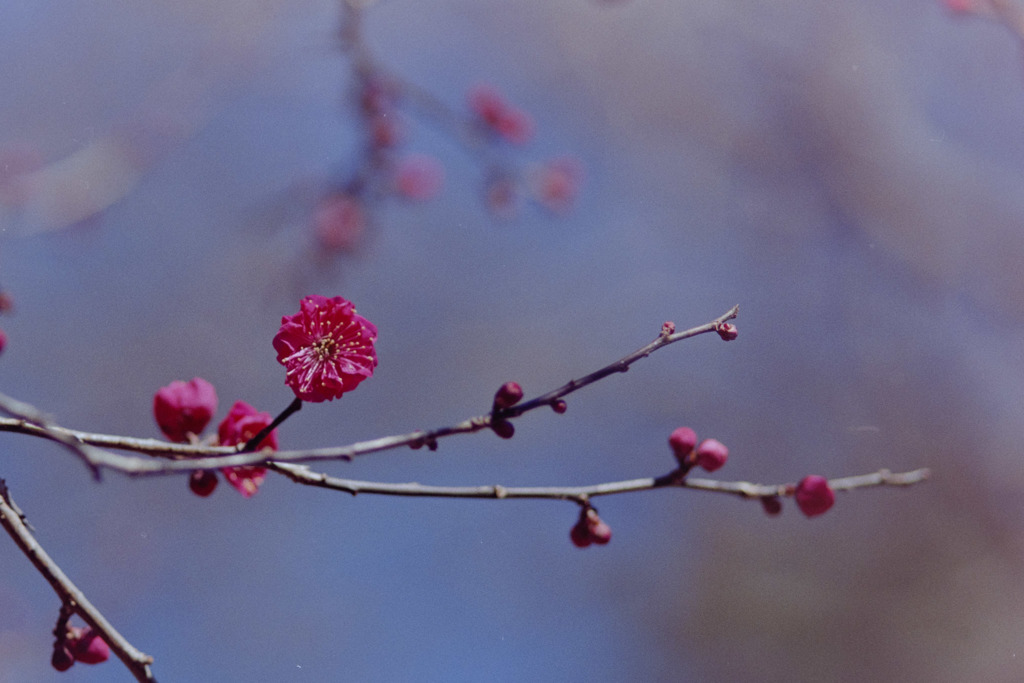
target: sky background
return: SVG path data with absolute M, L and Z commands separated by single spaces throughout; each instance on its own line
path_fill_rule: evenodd
M 359 145 L 348 67 L 336 45 L 339 9 L 330 2 L 253 0 L 62 3 L 46 1 L 0 5 L 0 201 L 0 281 L 16 303 L 0 365 L 0 391 L 37 405 L 67 428 L 153 438 L 152 393 L 173 380 L 204 376 L 221 396 L 216 423 L 238 399 L 275 414 L 292 400 L 270 342 L 280 323 L 307 293 L 346 297 L 380 329 L 375 377 L 336 402 L 308 406 L 278 430 L 282 448 L 314 448 L 446 425 L 486 412 L 498 385 L 516 379 L 532 397 L 605 365 L 653 339 L 665 319 L 689 328 L 740 304 L 739 339 L 726 345 L 711 335 L 680 343 L 569 397 L 566 415 L 539 410 L 520 419 L 509 442 L 486 432 L 442 441 L 438 452 L 397 451 L 315 468 L 352 479 L 441 484 L 578 485 L 664 474 L 674 465 L 665 439 L 681 424 L 726 443 L 732 455 L 720 478 L 775 483 L 928 466 L 935 476 L 922 486 L 841 494 L 830 513 L 808 521 L 789 503 L 780 518 L 766 518 L 758 503 L 676 489 L 596 500 L 615 537 L 608 546 L 578 550 L 567 539 L 577 506 L 559 502 L 396 499 L 313 490 L 273 476 L 250 501 L 223 485 L 207 500 L 191 495 L 183 477 L 134 480 L 112 473 L 96 484 L 75 458 L 41 439 L 1 435 L 0 472 L 54 559 L 129 640 L 152 657 L 160 681 L 794 681 L 1014 681 L 1024 679 L 1024 471 L 1020 457 L 1024 356 L 1024 72 L 1018 40 L 995 22 L 953 16 L 934 1 L 833 3 L 678 0 L 379 1 L 365 13 L 366 44 L 386 67 L 458 110 L 473 85 L 490 82 L 535 119 L 532 144 L 499 151 L 521 168 L 566 153 L 580 160 L 586 177 L 575 209 L 562 218 L 528 206 L 511 222 L 487 212 L 477 158 L 427 120 L 409 115 L 408 150 L 435 155 L 445 166 L 444 193 L 428 204 L 379 203 L 360 249 L 330 259 L 318 251 L 308 228 L 317 195 L 356 161 Z M 0 682 L 132 680 L 118 661 L 57 674 L 48 666 L 58 599 L 12 543 L 0 555 Z M 11 179 L 32 171 L 29 193 L 12 197 Z

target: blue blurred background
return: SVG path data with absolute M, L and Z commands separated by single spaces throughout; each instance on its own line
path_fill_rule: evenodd
M 792 505 L 770 520 L 756 503 L 689 491 L 663 491 L 597 500 L 615 536 L 607 547 L 577 550 L 567 540 L 576 506 L 552 502 L 388 499 L 311 490 L 272 476 L 251 501 L 222 485 L 209 500 L 192 496 L 182 477 L 134 480 L 110 473 L 97 485 L 78 462 L 47 442 L 4 434 L 0 472 L 52 556 L 128 639 L 151 656 L 160 681 L 865 681 L 1016 681 L 1024 678 L 1024 469 L 1020 464 L 1024 306 L 1024 70 L 1016 37 L 995 23 L 954 17 L 934 1 L 813 3 L 790 1 L 382 0 L 366 11 L 365 40 L 384 65 L 458 109 L 473 84 L 491 82 L 535 118 L 537 139 L 508 158 L 525 164 L 571 152 L 587 176 L 575 211 L 561 219 L 530 209 L 508 222 L 487 213 L 475 160 L 447 135 L 412 117 L 409 148 L 435 155 L 446 165 L 445 193 L 429 204 L 376 206 L 373 232 L 358 251 L 329 261 L 317 254 L 307 225 L 318 191 L 359 152 L 347 66 L 335 44 L 340 9 L 326 0 L 248 0 L 61 3 L 45 0 L 0 4 L 0 165 L 8 179 L 33 168 L 31 188 L 4 195 L 0 279 L 17 302 L 0 365 L 0 388 L 79 430 L 157 437 L 151 395 L 172 380 L 202 376 L 217 386 L 223 414 L 239 398 L 275 414 L 292 398 L 269 341 L 306 293 L 346 296 L 380 329 L 377 375 L 338 402 L 309 406 L 279 429 L 283 447 L 318 447 L 449 424 L 486 411 L 495 387 L 514 378 L 533 396 L 600 367 L 652 339 L 665 319 L 684 329 L 741 304 L 737 342 L 703 337 L 668 349 L 571 397 L 565 416 L 542 410 L 522 418 L 510 442 L 485 433 L 443 441 L 438 452 L 398 451 L 316 468 L 349 478 L 446 484 L 575 485 L 662 474 L 673 465 L 666 436 L 683 423 L 731 447 L 723 478 L 769 483 L 929 466 L 935 477 L 923 486 L 842 494 L 832 512 L 808 521 Z M 57 674 L 48 665 L 58 599 L 11 542 L 0 544 L 0 682 L 131 680 L 118 661 Z

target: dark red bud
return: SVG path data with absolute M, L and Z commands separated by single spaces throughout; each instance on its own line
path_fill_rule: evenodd
M 491 425 L 492 430 L 500 437 L 506 439 L 510 439 L 514 434 L 514 427 L 512 423 L 506 420 L 499 419 L 497 420 L 492 420 Z
M 567 409 L 567 403 L 563 400 L 560 399 L 555 401 L 551 404 L 553 411 L 557 414 L 564 414 Z
M 587 525 L 584 520 L 579 520 L 572 528 L 570 532 L 570 538 L 572 542 L 576 547 L 583 548 L 588 547 L 593 542 Z
M 62 672 L 68 670 L 74 663 L 74 659 L 66 644 L 61 643 L 55 646 L 51 659 L 51 665 L 58 671 Z
M 217 486 L 218 482 L 217 475 L 212 471 L 196 470 L 191 473 L 189 480 L 189 488 L 196 496 L 205 497 L 211 495 Z
M 760 501 L 766 514 L 770 516 L 776 516 L 780 514 L 782 510 L 782 502 L 777 496 L 765 496 L 760 498 Z
M 738 330 L 734 325 L 727 323 L 723 323 L 717 326 L 716 330 L 721 339 L 728 341 L 735 340 L 738 336 Z
M 495 394 L 493 406 L 495 410 L 501 410 L 509 408 L 519 402 L 523 396 L 523 391 L 520 385 L 515 382 L 507 382 L 501 386 Z

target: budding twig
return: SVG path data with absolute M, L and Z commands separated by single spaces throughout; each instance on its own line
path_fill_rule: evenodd
M 229 447 L 170 443 L 155 439 L 142 439 L 69 430 L 50 424 L 26 424 L 24 419 L 14 420 L 0 418 L 0 431 L 9 431 L 47 438 L 74 448 L 91 467 L 112 469 L 133 476 L 163 475 L 205 469 L 213 470 L 228 467 L 263 465 L 272 459 L 264 452 L 245 452 L 247 446 Z M 681 332 L 668 334 L 663 332 L 651 343 L 579 379 L 571 380 L 557 389 L 510 407 L 467 419 L 450 426 L 379 438 L 344 446 L 302 450 L 273 452 L 272 461 L 279 463 L 337 460 L 347 461 L 359 456 L 405 447 L 434 446 L 440 439 L 458 434 L 467 434 L 490 428 L 494 419 L 510 420 L 532 410 L 547 406 L 555 407 L 565 396 L 613 374 L 627 371 L 631 365 L 659 349 L 679 341 L 718 330 L 723 323 L 738 316 L 738 306 L 734 306 L 724 314 L 705 324 Z M 143 453 L 172 460 L 164 461 L 120 455 L 95 448 L 86 449 L 84 445 Z M 1 400 L 0 408 L 7 409 Z
M 305 466 L 272 461 L 270 468 L 283 474 L 297 483 L 351 493 L 414 497 L 470 498 L 495 499 L 534 499 L 567 500 L 585 504 L 593 497 L 636 492 L 671 487 L 688 488 L 737 495 L 745 498 L 784 497 L 793 496 L 795 484 L 764 485 L 741 481 L 727 482 L 704 479 L 690 479 L 680 475 L 678 470 L 659 477 L 644 478 L 574 487 L 511 487 L 499 485 L 473 486 L 438 486 L 415 483 L 385 483 L 345 479 L 314 472 Z M 930 470 L 924 469 L 895 474 L 884 468 L 875 473 L 829 480 L 831 488 L 838 491 L 881 486 L 908 486 L 923 481 L 930 476 Z
M 115 629 L 113 625 L 89 601 L 84 594 L 67 576 L 42 548 L 23 521 L 23 515 L 11 504 L 9 492 L 4 481 L 0 479 L 0 523 L 23 553 L 50 584 L 62 602 L 62 612 L 74 611 L 101 636 L 139 682 L 152 682 L 156 680 L 151 670 L 152 658 L 137 649 Z
M 0 419 L 0 431 L 12 431 L 55 440 L 80 454 L 91 467 L 113 469 L 132 476 L 159 475 L 253 465 L 264 465 L 298 483 L 353 493 L 427 497 L 483 498 L 533 498 L 571 500 L 584 504 L 592 497 L 674 486 L 731 494 L 754 499 L 793 496 L 794 484 L 764 485 L 745 482 L 726 482 L 686 477 L 691 465 L 662 476 L 578 487 L 433 486 L 416 483 L 388 483 L 351 480 L 321 475 L 298 463 L 326 460 L 350 460 L 355 457 L 402 447 L 428 446 L 433 450 L 440 438 L 492 428 L 498 420 L 504 423 L 543 406 L 564 409 L 564 397 L 613 374 L 627 371 L 633 363 L 672 343 L 711 332 L 728 339 L 735 338 L 735 330 L 725 324 L 738 315 L 737 305 L 722 315 L 707 323 L 678 333 L 667 322 L 653 342 L 585 376 L 532 399 L 511 405 L 495 402 L 490 413 L 468 419 L 451 426 L 374 439 L 345 446 L 293 451 L 249 452 L 250 444 L 262 440 L 264 433 L 244 445 L 229 447 L 167 443 L 163 441 L 87 433 L 64 429 L 42 420 L 35 409 L 0 395 L 0 407 L 22 418 L 14 420 Z M 835 491 L 874 486 L 905 486 L 924 480 L 929 474 L 925 469 L 895 475 L 884 469 L 876 473 L 833 480 L 828 482 Z M 144 453 L 168 459 L 162 460 L 120 455 L 97 446 Z M 302 405 L 297 398 L 265 432 L 269 431 Z

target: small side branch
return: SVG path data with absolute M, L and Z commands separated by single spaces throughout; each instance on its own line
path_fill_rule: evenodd
M 152 658 L 137 649 L 127 641 L 64 573 L 40 545 L 24 522 L 24 515 L 13 505 L 5 482 L 0 479 L 0 523 L 22 552 L 49 583 L 62 603 L 62 609 L 75 612 L 101 636 L 139 682 L 152 682 L 156 680 L 151 670 Z
M 929 469 L 924 468 L 902 473 L 893 473 L 886 468 L 874 473 L 827 480 L 832 491 L 847 491 L 862 488 L 885 486 L 904 487 L 919 483 L 927 479 L 931 474 Z M 683 487 L 707 491 L 737 495 L 746 498 L 785 497 L 793 495 L 795 486 L 791 484 L 775 485 L 765 485 L 746 482 L 725 482 L 707 479 L 693 478 L 680 483 Z

